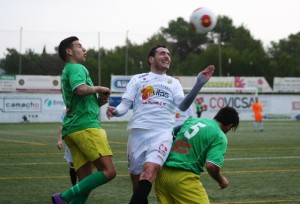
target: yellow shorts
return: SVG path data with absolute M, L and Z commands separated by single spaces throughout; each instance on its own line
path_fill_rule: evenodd
M 164 166 L 159 173 L 156 179 L 155 184 L 155 189 L 157 198 L 159 203 L 164 204 L 209 204 L 209 200 L 206 192 L 200 181 L 200 176 L 192 172 L 180 169 L 168 167 Z
M 74 132 L 65 136 L 64 139 L 65 142 L 69 148 L 70 149 L 73 160 L 74 166 L 76 171 L 82 166 L 88 162 L 90 161 L 90 162 L 94 161 L 100 157 L 101 156 L 107 156 L 112 155 L 112 152 L 107 139 L 106 133 L 104 129 L 93 128 L 89 128 L 84 130 Z

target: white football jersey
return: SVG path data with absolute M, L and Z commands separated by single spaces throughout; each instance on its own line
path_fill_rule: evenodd
M 178 80 L 165 74 L 161 75 L 150 72 L 148 73 L 138 74 L 133 76 L 129 82 L 124 93 L 122 98 L 129 99 L 127 100 L 133 101 L 133 114 L 130 120 L 128 125 L 128 129 L 136 128 L 161 130 L 162 129 L 172 129 L 175 121 L 175 106 L 178 106 L 182 101 L 184 97 L 182 86 Z
M 185 111 L 181 111 L 177 106 L 175 109 L 175 120 L 174 127 L 181 125 L 189 118 L 194 117 L 194 112 L 193 105 L 195 104 L 193 104 Z

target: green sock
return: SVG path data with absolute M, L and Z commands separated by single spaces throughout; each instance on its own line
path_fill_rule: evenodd
M 95 188 L 99 186 L 108 182 L 108 180 L 101 170 L 88 176 L 79 182 L 74 186 L 68 190 L 62 193 L 61 194 L 61 198 L 65 201 L 69 202 L 73 200 L 74 198 L 74 200 L 78 199 L 76 198 L 75 197 L 87 194 Z
M 85 204 L 88 198 L 89 194 L 86 194 L 78 196 L 76 198 L 69 202 L 69 204 Z

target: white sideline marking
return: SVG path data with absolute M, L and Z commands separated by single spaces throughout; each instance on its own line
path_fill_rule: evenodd
M 273 159 L 296 159 L 300 158 L 300 156 L 284 156 L 280 157 L 265 157 L 247 158 L 225 158 L 225 160 L 235 161 L 246 160 L 256 160 Z M 69 164 L 66 162 L 49 162 L 47 163 L 12 163 L 4 164 L 6 163 L 1 163 L 0 166 L 18 166 L 35 165 L 65 165 Z M 114 161 L 114 163 L 127 163 L 127 161 Z
M 262 157 L 246 158 L 225 158 L 225 160 L 230 160 L 234 161 L 241 160 L 257 160 L 272 159 L 295 159 L 300 158 L 300 156 L 282 156 L 280 157 Z

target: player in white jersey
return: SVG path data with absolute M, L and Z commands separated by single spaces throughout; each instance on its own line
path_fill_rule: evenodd
M 148 203 L 147 197 L 151 190 L 153 181 L 154 181 L 158 172 L 168 156 L 172 143 L 172 130 L 175 120 L 175 107 L 177 107 L 182 111 L 186 111 L 193 102 L 199 91 L 212 75 L 215 69 L 213 65 L 209 66 L 198 75 L 196 84 L 185 98 L 179 80 L 165 74 L 169 68 L 171 60 L 169 51 L 164 45 L 158 45 L 150 50 L 148 57 L 148 61 L 151 71 L 148 73 L 134 75 L 129 82 L 123 95 L 121 103 L 116 107 L 109 106 L 106 113 L 108 118 L 115 116 L 120 117 L 126 113 L 133 103 L 133 114 L 129 122 L 128 127 L 130 134 L 128 141 L 128 149 L 129 171 L 131 178 L 134 192 L 131 198 L 130 204 L 141 204 Z

